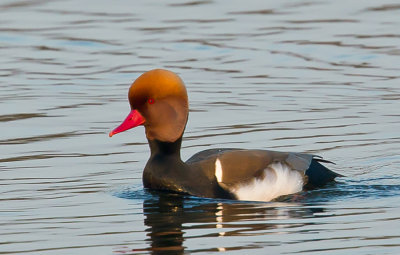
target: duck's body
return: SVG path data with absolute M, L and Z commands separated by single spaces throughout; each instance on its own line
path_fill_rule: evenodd
M 110 136 L 142 124 L 146 127 L 146 135 L 150 144 L 151 155 L 145 167 L 143 174 L 143 183 L 146 188 L 187 194 L 201 197 L 265 201 L 269 201 L 280 196 L 296 193 L 306 188 L 319 187 L 334 180 L 338 175 L 325 167 L 318 162 L 329 162 L 313 155 L 297 153 L 262 150 L 222 149 L 212 149 L 199 152 L 185 162 L 181 161 L 180 152 L 183 132 L 187 121 L 188 109 L 187 96 L 185 86 L 178 76 L 166 70 L 157 69 L 145 73 L 136 80 L 130 88 L 129 95 L 132 111 L 121 125 L 110 133 Z

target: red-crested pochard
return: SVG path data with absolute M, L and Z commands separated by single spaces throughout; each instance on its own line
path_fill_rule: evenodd
M 293 194 L 303 190 L 322 186 L 333 180 L 340 175 L 326 168 L 319 162 L 328 162 L 317 156 L 308 154 L 288 152 L 280 152 L 265 150 L 250 150 L 223 148 L 219 149 L 210 149 L 199 152 L 185 162 L 181 159 L 180 153 L 182 138 L 188 117 L 189 108 L 187 92 L 184 84 L 180 77 L 171 71 L 160 69 L 156 69 L 144 73 L 134 81 L 129 90 L 128 95 L 131 111 L 122 124 L 109 133 L 110 137 L 116 134 L 138 126 L 144 125 L 151 153 L 143 173 L 143 183 L 145 188 L 186 194 L 201 197 L 261 201 L 269 201 L 283 195 Z

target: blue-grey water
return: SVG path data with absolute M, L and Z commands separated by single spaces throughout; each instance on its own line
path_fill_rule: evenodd
M 238 254 L 400 254 L 400 4 L 396 1 L 330 1 L 326 0 L 270 1 L 175 0 L 171 1 L 141 0 L 136 1 L 20 0 L 1 0 L 0 8 L 0 254 L 207 254 L 221 252 Z M 184 159 L 203 149 L 219 147 L 238 147 L 315 153 L 337 163 L 330 168 L 344 175 L 335 185 L 266 203 L 238 202 L 149 193 L 143 190 L 140 175 L 150 153 L 142 127 L 108 138 L 108 132 L 122 121 L 128 112 L 127 91 L 131 82 L 143 72 L 154 68 L 164 68 L 179 73 L 188 87 L 191 111 L 184 138 L 182 153 Z

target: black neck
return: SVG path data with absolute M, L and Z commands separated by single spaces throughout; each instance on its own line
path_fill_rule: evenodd
M 157 140 L 148 140 L 149 146 L 150 146 L 151 156 L 160 155 L 167 156 L 171 156 L 178 157 L 180 160 L 180 152 L 182 140 L 181 136 L 179 139 L 174 142 L 164 142 Z

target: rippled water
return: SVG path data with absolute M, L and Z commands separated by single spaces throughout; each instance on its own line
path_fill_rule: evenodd
M 400 254 L 400 31 L 400 5 L 395 1 L 168 1 L 34 1 L 2 0 L 0 7 L 0 254 L 163 254 L 196 253 L 205 254 L 224 251 L 242 254 Z M 346 176 L 336 185 L 283 198 L 279 202 L 263 203 L 219 201 L 144 192 L 141 182 L 141 173 L 150 153 L 142 128 L 108 138 L 107 133 L 125 117 L 129 109 L 126 93 L 129 85 L 141 72 L 157 67 L 169 69 L 180 74 L 188 86 L 191 112 L 184 139 L 182 154 L 185 159 L 200 150 L 215 147 L 261 148 L 316 153 L 337 163 L 332 169 Z

